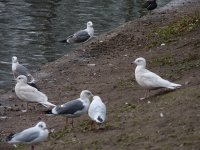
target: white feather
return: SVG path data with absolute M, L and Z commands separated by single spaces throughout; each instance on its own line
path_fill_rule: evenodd
M 88 112 L 88 114 L 90 118 L 98 123 L 103 123 L 105 121 L 106 117 L 106 108 L 105 104 L 104 104 L 99 96 L 95 96 L 94 95 L 93 100 L 90 105 Z M 101 119 L 100 121 L 98 118 L 99 116 Z
M 48 137 L 49 132 L 47 128 L 46 129 L 46 124 L 43 122 L 38 122 L 36 126 L 26 129 L 21 132 L 14 134 L 10 140 L 9 139 L 8 143 L 15 144 L 21 143 L 26 144 L 32 144 L 36 143 L 41 142 L 47 139 Z M 36 136 L 31 136 L 35 134 L 36 134 Z
M 21 75 L 17 77 L 17 83 L 15 87 L 15 92 L 18 98 L 25 101 L 30 102 L 37 102 L 43 104 L 41 105 L 55 106 L 57 106 L 53 104 L 48 102 L 48 97 L 43 93 L 39 91 L 35 88 L 27 84 L 27 80 L 26 76 L 22 75 Z
M 133 62 L 137 64 L 137 66 L 135 70 L 135 78 L 138 84 L 144 88 L 147 89 L 164 88 L 174 89 L 181 86 L 180 84 L 176 84 L 162 78 L 156 74 L 146 69 L 146 62 L 144 58 L 138 58 Z

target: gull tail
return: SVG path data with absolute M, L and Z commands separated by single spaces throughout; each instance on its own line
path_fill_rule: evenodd
M 169 83 L 171 84 L 166 88 L 173 89 L 175 89 L 180 87 L 181 86 L 183 85 L 173 83 Z
M 66 39 L 64 40 L 58 41 L 62 43 L 67 43 L 67 40 Z
M 39 91 L 40 91 L 40 87 L 39 89 L 38 87 L 35 83 L 31 82 L 27 82 L 27 84 L 35 88 Z
M 49 108 L 49 107 L 53 107 L 57 106 L 53 104 L 47 101 L 48 102 L 42 102 L 41 104 L 46 107 Z
M 11 141 L 14 136 L 14 134 L 12 133 L 6 137 L 6 141 L 8 142 Z
M 53 114 L 51 109 L 49 110 L 44 111 L 46 115 L 47 114 Z
M 97 123 L 103 123 L 104 121 L 104 120 L 100 115 L 95 119 Z

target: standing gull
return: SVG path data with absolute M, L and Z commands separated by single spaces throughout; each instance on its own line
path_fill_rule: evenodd
M 26 129 L 21 132 L 14 134 L 10 134 L 7 138 L 8 143 L 13 144 L 31 144 L 31 149 L 34 150 L 34 144 L 41 142 L 47 139 L 48 137 L 49 132 L 46 126 L 45 122 L 44 122 L 40 121 L 42 122 L 37 123 L 37 125 L 33 127 Z
M 106 108 L 105 104 L 104 104 L 99 96 L 94 96 L 93 99 L 93 101 L 92 101 L 88 110 L 88 114 L 91 119 L 96 122 L 100 124 L 104 122 L 106 118 Z
M 72 35 L 71 35 L 64 40 L 60 42 L 69 43 L 67 44 L 76 43 L 81 43 L 86 42 L 93 37 L 94 33 L 93 24 L 90 20 L 88 23 L 87 21 L 87 28 L 83 30 L 81 30 L 77 32 Z
M 26 110 L 23 112 L 26 112 L 28 107 L 28 102 L 37 102 L 41 104 L 46 107 L 53 106 L 53 107 L 57 106 L 53 104 L 49 102 L 48 103 L 48 99 L 47 96 L 43 93 L 39 91 L 35 88 L 27 84 L 27 77 L 23 75 L 21 75 L 17 77 L 17 83 L 15 87 L 15 92 L 18 98 L 22 100 L 26 101 Z
M 78 117 L 82 115 L 87 113 L 90 103 L 90 99 L 94 96 L 93 95 L 90 91 L 86 90 L 83 90 L 80 95 L 80 98 L 73 100 L 61 105 L 54 107 L 51 111 L 52 114 L 61 115 L 63 115 L 67 117 L 66 123 L 68 122 L 68 118 L 72 118 L 72 128 L 73 126 L 73 118 Z
M 35 83 L 35 79 L 34 78 L 30 73 L 27 68 L 20 64 L 19 64 L 18 60 L 16 56 L 13 56 L 12 59 L 12 70 L 14 78 L 15 80 L 19 75 L 23 75 L 27 77 L 29 82 L 27 83 L 30 85 L 38 89 Z
M 181 86 L 180 84 L 176 84 L 162 78 L 156 74 L 146 69 L 146 60 L 144 58 L 140 57 L 141 58 L 137 58 L 134 62 L 131 63 L 135 63 L 137 66 L 135 70 L 135 78 L 137 82 L 137 83 L 145 89 L 146 89 L 145 97 L 139 99 L 141 99 L 142 100 L 148 97 L 149 97 L 149 91 L 155 89 L 162 88 L 175 89 Z

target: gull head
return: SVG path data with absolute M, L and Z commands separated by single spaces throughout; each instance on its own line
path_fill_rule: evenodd
M 23 75 L 19 75 L 16 80 L 17 80 L 17 83 L 27 83 L 27 77 Z
M 37 127 L 44 130 L 47 129 L 46 124 L 45 122 L 41 121 L 38 123 L 37 123 L 36 127 Z
M 87 23 L 87 27 L 92 27 L 93 25 L 94 24 L 90 21 L 88 22 Z
M 13 56 L 12 59 L 12 63 L 17 63 L 18 61 L 16 56 Z
M 98 101 L 102 101 L 100 97 L 99 96 L 95 96 L 94 95 L 93 100 Z
M 91 98 L 92 100 L 93 94 L 88 90 L 83 90 L 80 95 L 80 96 L 81 99 L 85 99 L 86 98 L 90 100 Z
M 131 63 L 135 63 L 137 66 L 141 66 L 145 67 L 146 65 L 146 60 L 144 58 L 140 57 L 138 58 L 133 62 Z

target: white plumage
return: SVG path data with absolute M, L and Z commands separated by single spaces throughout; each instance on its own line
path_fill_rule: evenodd
M 143 88 L 147 90 L 147 91 L 144 98 L 140 98 L 143 99 L 149 96 L 149 90 L 158 89 L 156 88 L 161 88 L 176 89 L 176 88 L 181 86 L 180 84 L 176 84 L 162 78 L 156 74 L 146 69 L 146 60 L 144 58 L 140 57 L 141 58 L 137 58 L 134 62 L 137 66 L 135 70 L 135 78 L 138 84 L 143 87 Z
M 37 125 L 33 127 L 26 129 L 21 132 L 17 133 L 13 135 L 14 134 L 9 135 L 7 138 L 8 143 L 13 144 L 21 144 L 19 143 L 26 144 L 32 144 L 30 145 L 34 146 L 32 145 L 43 141 L 47 139 L 48 137 L 49 132 L 46 126 L 45 122 L 40 121 L 42 122 L 37 123 Z M 34 147 L 31 148 L 34 149 Z
M 106 117 L 106 105 L 104 104 L 99 96 L 95 96 L 94 95 L 93 100 L 90 105 L 88 112 L 88 114 L 90 118 L 98 123 L 103 123 L 105 121 Z
M 35 88 L 27 84 L 27 80 L 26 76 L 22 75 L 21 75 L 17 77 L 17 83 L 15 87 L 15 92 L 18 98 L 27 102 L 37 102 L 45 106 L 46 107 L 52 106 L 54 107 L 57 106 L 53 104 L 49 102 L 48 101 L 48 97 L 43 93 L 39 91 Z

